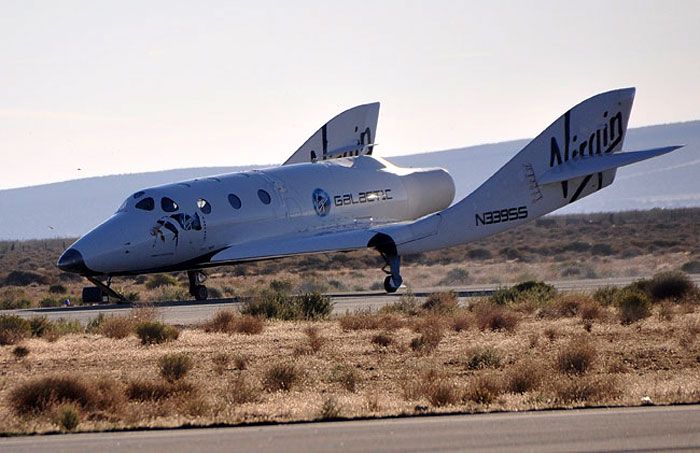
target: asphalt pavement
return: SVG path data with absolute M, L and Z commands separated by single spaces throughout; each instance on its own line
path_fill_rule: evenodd
M 249 427 L 180 429 L 107 433 L 94 433 L 23 437 L 0 439 L 0 450 L 7 453 L 37 451 L 67 452 L 82 451 L 119 452 L 130 451 L 166 451 L 170 453 L 199 451 L 214 452 L 244 451 L 267 452 L 341 452 L 487 451 L 512 452 L 681 451 L 700 451 L 700 405 L 686 406 L 571 410 L 517 413 L 413 417 L 373 420 L 313 423 Z

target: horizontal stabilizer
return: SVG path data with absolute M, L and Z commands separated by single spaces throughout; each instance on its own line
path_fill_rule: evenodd
M 568 180 L 596 173 L 614 169 L 668 153 L 682 147 L 683 145 L 668 146 L 646 150 L 609 154 L 595 155 L 577 159 L 570 160 L 547 171 L 537 179 L 540 185 L 550 184 Z

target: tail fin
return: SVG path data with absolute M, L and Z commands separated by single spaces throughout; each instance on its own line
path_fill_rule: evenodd
M 316 161 L 342 157 L 372 154 L 377 126 L 380 103 L 375 103 L 360 105 L 345 111 L 334 117 L 313 134 L 283 165 Z
M 635 92 L 634 87 L 603 93 L 584 101 L 565 113 L 471 194 L 450 208 L 394 231 L 386 231 L 396 242 L 400 254 L 408 254 L 455 245 L 492 235 L 534 219 L 587 196 L 611 184 L 615 177 L 617 167 L 659 155 L 677 148 L 671 147 L 632 153 L 615 154 L 622 148 Z

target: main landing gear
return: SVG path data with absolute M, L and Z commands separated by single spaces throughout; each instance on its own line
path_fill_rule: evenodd
M 198 301 L 202 300 L 206 300 L 208 297 L 208 291 L 206 286 L 202 284 L 206 281 L 208 277 L 203 271 L 199 270 L 193 270 L 187 272 L 189 283 L 189 291 L 192 296 Z
M 395 293 L 402 284 L 403 280 L 400 274 L 400 257 L 397 252 L 396 246 L 392 238 L 385 234 L 379 233 L 370 240 L 368 246 L 373 247 L 380 253 L 386 264 L 382 267 L 382 271 L 388 275 L 384 281 L 384 288 L 387 293 Z

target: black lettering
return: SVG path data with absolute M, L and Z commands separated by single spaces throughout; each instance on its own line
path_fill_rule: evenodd
M 385 189 L 386 197 L 387 200 L 390 200 L 394 198 L 389 195 L 389 192 L 391 192 L 391 189 Z
M 485 223 L 488 224 L 492 224 L 494 221 L 493 216 L 493 212 L 487 212 L 483 214 L 486 221 Z
M 352 202 L 352 198 L 350 194 L 345 194 L 343 197 L 343 203 L 344 205 L 351 204 Z
M 475 214 L 475 218 L 476 226 L 479 226 L 480 222 L 482 224 L 485 224 L 483 217 L 480 217 L 479 214 Z
M 334 205 L 337 206 L 341 206 L 342 204 L 342 197 L 338 195 L 334 196 Z
M 528 211 L 526 206 L 522 206 L 518 208 L 518 218 L 520 219 L 524 219 L 528 217 Z
M 358 194 L 359 202 L 362 203 L 366 203 L 366 196 L 365 192 L 361 192 Z
M 518 219 L 518 208 L 512 208 L 508 209 L 508 219 L 509 221 Z

